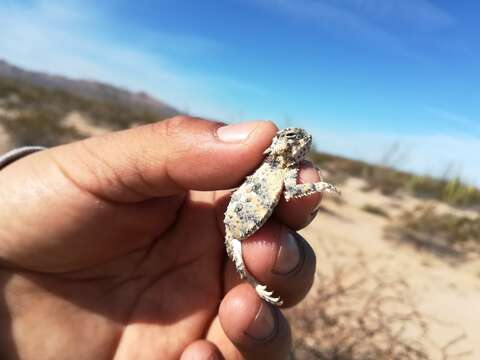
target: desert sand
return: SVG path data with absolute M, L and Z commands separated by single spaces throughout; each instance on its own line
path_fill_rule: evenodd
M 435 345 L 442 346 L 455 339 L 461 337 L 452 347 L 451 353 L 465 353 L 462 359 L 480 359 L 480 261 L 474 257 L 461 263 L 453 264 L 425 250 L 419 250 L 408 244 L 399 244 L 387 239 L 384 232 L 385 227 L 404 209 L 411 209 L 423 201 L 406 195 L 394 198 L 385 196 L 375 191 L 366 192 L 362 190 L 365 184 L 359 179 L 352 178 L 340 186 L 342 193 L 342 203 L 328 198 L 324 201 L 326 211 L 320 212 L 314 222 L 302 233 L 319 255 L 317 266 L 320 273 L 325 262 L 332 262 L 346 267 L 360 257 L 378 271 L 379 277 L 384 274 L 393 280 L 402 280 L 407 284 L 411 301 L 427 320 L 429 328 L 429 337 Z M 366 212 L 361 208 L 367 204 L 379 206 L 391 216 L 387 218 Z M 436 205 L 443 211 L 459 211 L 438 202 Z M 439 358 L 433 348 L 430 355 L 432 359 Z

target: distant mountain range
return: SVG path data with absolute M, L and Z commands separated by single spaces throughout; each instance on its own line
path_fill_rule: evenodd
M 136 108 L 140 108 L 146 111 L 157 114 L 162 118 L 171 117 L 179 113 L 175 108 L 143 92 L 133 92 L 107 84 L 91 80 L 75 80 L 62 76 L 33 71 L 26 70 L 6 62 L 0 59 L 0 77 L 26 83 L 48 89 L 54 89 L 61 90 L 70 94 L 81 97 L 88 100 L 103 101 L 105 102 L 120 103 L 127 107 Z
M 134 92 L 97 81 L 71 79 L 61 76 L 26 70 L 0 60 L 0 135 L 8 137 L 8 141 L 4 140 L 4 148 L 6 143 L 11 147 L 33 144 L 49 146 L 53 146 L 91 136 L 100 131 L 114 131 L 128 128 L 133 126 L 155 122 L 180 114 L 175 108 L 142 92 Z

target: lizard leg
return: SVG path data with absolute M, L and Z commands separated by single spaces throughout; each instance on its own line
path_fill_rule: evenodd
M 286 200 L 288 201 L 293 198 L 299 198 L 310 195 L 316 192 L 334 192 L 338 194 L 339 192 L 335 186 L 326 182 L 322 181 L 313 183 L 301 184 L 297 184 L 298 170 L 299 169 L 293 168 L 286 173 L 284 181 L 285 187 L 284 195 Z
M 242 279 L 245 278 L 255 289 L 258 295 L 264 300 L 270 303 L 279 306 L 283 304 L 282 300 L 278 297 L 273 297 L 273 291 L 268 291 L 266 286 L 259 283 L 247 270 L 243 261 L 242 248 L 241 241 L 234 239 L 230 240 L 232 259 L 239 274 Z

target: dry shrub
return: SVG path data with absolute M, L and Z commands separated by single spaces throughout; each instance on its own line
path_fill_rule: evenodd
M 383 208 L 382 207 L 371 204 L 364 204 L 361 209 L 366 212 L 371 213 L 371 214 L 386 218 L 390 218 L 390 217 L 387 211 Z
M 65 128 L 56 117 L 50 115 L 40 111 L 25 112 L 14 118 L 5 118 L 0 115 L 0 122 L 5 130 L 9 133 L 12 138 L 12 145 L 16 147 L 31 145 L 40 145 L 49 147 L 83 138 L 80 134 L 73 129 Z
M 462 260 L 469 254 L 480 254 L 480 216 L 472 217 L 457 215 L 450 213 L 439 213 L 434 205 L 430 204 L 422 204 L 411 210 L 402 212 L 397 221 L 386 229 L 387 238 L 403 243 L 409 243 L 414 244 L 419 250 L 427 250 L 437 255 Z
M 406 282 L 398 279 L 388 279 L 388 274 L 382 269 L 373 271 L 360 256 L 354 266 L 336 266 L 322 262 L 322 268 L 331 266 L 328 274 L 323 270 L 317 274 L 316 290 L 299 306 L 287 312 L 287 316 L 291 322 L 294 335 L 294 351 L 292 358 L 301 360 L 306 359 L 364 360 L 371 359 L 459 359 L 469 354 L 455 352 L 456 345 L 463 340 L 464 335 L 455 338 L 445 344 L 439 346 L 429 339 L 429 319 L 417 310 L 409 295 L 409 288 Z
M 446 175 L 441 179 L 437 179 L 430 176 L 418 176 L 412 175 L 406 183 L 407 190 L 416 196 L 422 198 L 429 198 L 439 200 L 455 206 L 464 207 L 474 207 L 480 205 L 480 189 L 472 185 L 467 184 L 458 176 L 449 176 L 448 171 L 446 171 Z
M 363 161 L 354 160 L 338 156 L 313 151 L 311 155 L 311 160 L 324 169 L 328 170 L 334 177 L 332 180 L 334 184 L 339 184 L 350 177 L 356 177 L 365 180 L 366 184 L 365 191 L 377 190 L 386 195 L 392 195 L 403 192 L 406 192 L 420 198 L 436 199 L 445 202 L 454 206 L 465 207 L 480 207 L 480 188 L 465 183 L 459 176 L 452 176 L 451 172 L 447 169 L 443 178 L 437 178 L 430 176 L 419 176 L 407 172 L 394 169 L 393 167 L 401 162 L 396 155 L 397 147 L 393 147 L 385 155 L 381 165 L 370 164 Z
M 111 95 L 108 100 L 87 98 L 60 89 L 50 89 L 21 81 L 8 79 L 0 77 L 0 105 L 7 111 L 20 112 L 19 116 L 12 117 L 0 116 L 0 123 L 12 138 L 13 146 L 34 145 L 53 146 L 82 138 L 83 136 L 74 130 L 63 126 L 62 121 L 68 113 L 76 111 L 89 118 L 97 126 L 105 127 L 112 130 L 116 130 L 128 128 L 135 124 L 150 123 L 177 114 L 170 111 L 156 111 L 144 106 L 127 104 Z

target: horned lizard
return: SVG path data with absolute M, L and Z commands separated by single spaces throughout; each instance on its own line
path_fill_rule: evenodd
M 244 183 L 233 193 L 225 214 L 224 222 L 226 231 L 225 242 L 228 256 L 233 261 L 240 276 L 245 279 L 253 286 L 260 297 L 266 301 L 275 305 L 282 305 L 282 300 L 278 297 L 274 297 L 272 291 L 268 291 L 265 285 L 260 284 L 248 271 L 243 261 L 241 241 L 255 233 L 269 218 L 280 199 L 284 188 L 284 196 L 287 201 L 293 198 L 298 198 L 310 195 L 316 192 L 339 192 L 334 186 L 324 181 L 305 184 L 297 184 L 299 165 L 305 158 L 310 149 L 313 137 L 301 128 L 287 128 L 278 132 L 264 153 L 266 157 L 261 165 L 252 175 L 247 177 Z

